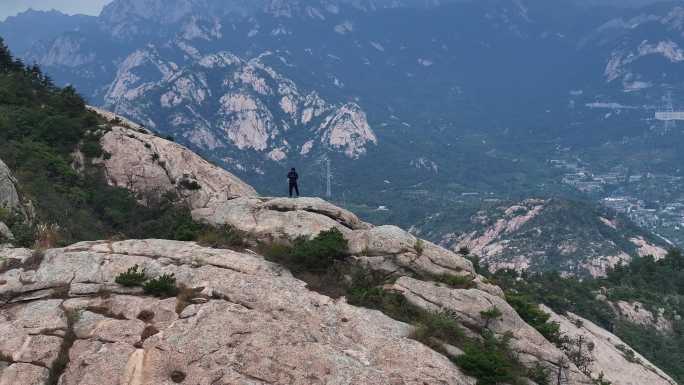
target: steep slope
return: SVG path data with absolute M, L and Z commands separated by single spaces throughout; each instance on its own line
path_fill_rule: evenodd
M 554 270 L 572 274 L 598 276 L 604 275 L 607 269 L 630 261 L 633 256 L 653 255 L 657 258 L 663 257 L 671 245 L 639 228 L 626 219 L 619 217 L 607 210 L 588 203 L 562 200 L 537 200 L 531 199 L 512 205 L 497 205 L 481 210 L 470 218 L 472 230 L 465 229 L 461 235 L 452 234 L 444 237 L 442 243 L 449 246 L 454 250 L 467 249 L 487 264 L 492 271 L 507 268 L 519 270 L 542 271 Z
M 562 316 L 558 315 L 548 308 L 543 306 L 544 311 L 551 314 L 551 320 L 560 324 L 560 329 L 570 341 L 582 341 L 583 346 L 579 347 L 589 350 L 596 366 L 601 367 L 606 378 L 616 384 L 649 384 L 664 381 L 673 384 L 677 383 L 661 370 L 647 363 L 646 359 L 633 351 L 620 338 L 589 321 L 572 313 Z

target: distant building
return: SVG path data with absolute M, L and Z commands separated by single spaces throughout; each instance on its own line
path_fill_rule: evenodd
M 660 111 L 655 113 L 655 119 L 661 121 L 684 121 L 684 111 Z

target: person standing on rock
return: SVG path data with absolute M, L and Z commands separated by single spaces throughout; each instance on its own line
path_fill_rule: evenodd
M 293 191 L 296 192 L 296 196 L 299 197 L 298 180 L 299 177 L 297 172 L 295 168 L 291 168 L 290 172 L 288 173 L 287 177 L 289 181 L 289 195 L 291 199 L 293 195 Z

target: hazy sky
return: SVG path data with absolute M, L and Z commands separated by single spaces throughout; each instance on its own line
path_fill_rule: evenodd
M 56 9 L 69 14 L 80 13 L 94 15 L 98 15 L 104 5 L 112 0 L 0 0 L 0 20 L 4 20 L 7 16 L 11 16 L 31 8 L 38 10 L 47 10 Z

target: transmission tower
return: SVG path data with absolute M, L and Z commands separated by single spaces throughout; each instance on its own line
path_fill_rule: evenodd
M 331 166 L 331 162 L 329 158 L 327 158 L 326 161 L 326 197 L 329 199 L 333 198 L 332 197 L 332 179 Z
M 558 364 L 557 363 L 558 371 L 556 375 L 556 385 L 568 385 L 569 383 L 569 379 L 566 372 L 566 363 L 564 358 L 561 358 Z
M 330 159 L 327 154 L 322 156 L 318 159 L 316 163 L 320 164 L 321 168 L 321 175 L 325 189 L 325 194 L 328 199 L 332 198 L 332 181 L 333 177 L 332 168 L 332 163 Z
M 669 90 L 664 98 L 665 105 L 664 106 L 664 112 L 671 114 L 673 114 L 674 110 L 672 98 L 672 92 L 670 91 Z M 674 119 L 669 119 L 664 121 L 664 128 L 666 132 L 668 132 L 676 127 L 676 123 Z
M 655 116 L 656 120 L 662 121 L 664 130 L 666 132 L 670 131 L 676 127 L 676 121 L 684 121 L 684 111 L 676 111 L 673 106 L 672 92 L 669 90 L 663 98 L 663 104 L 660 109 L 656 111 Z

